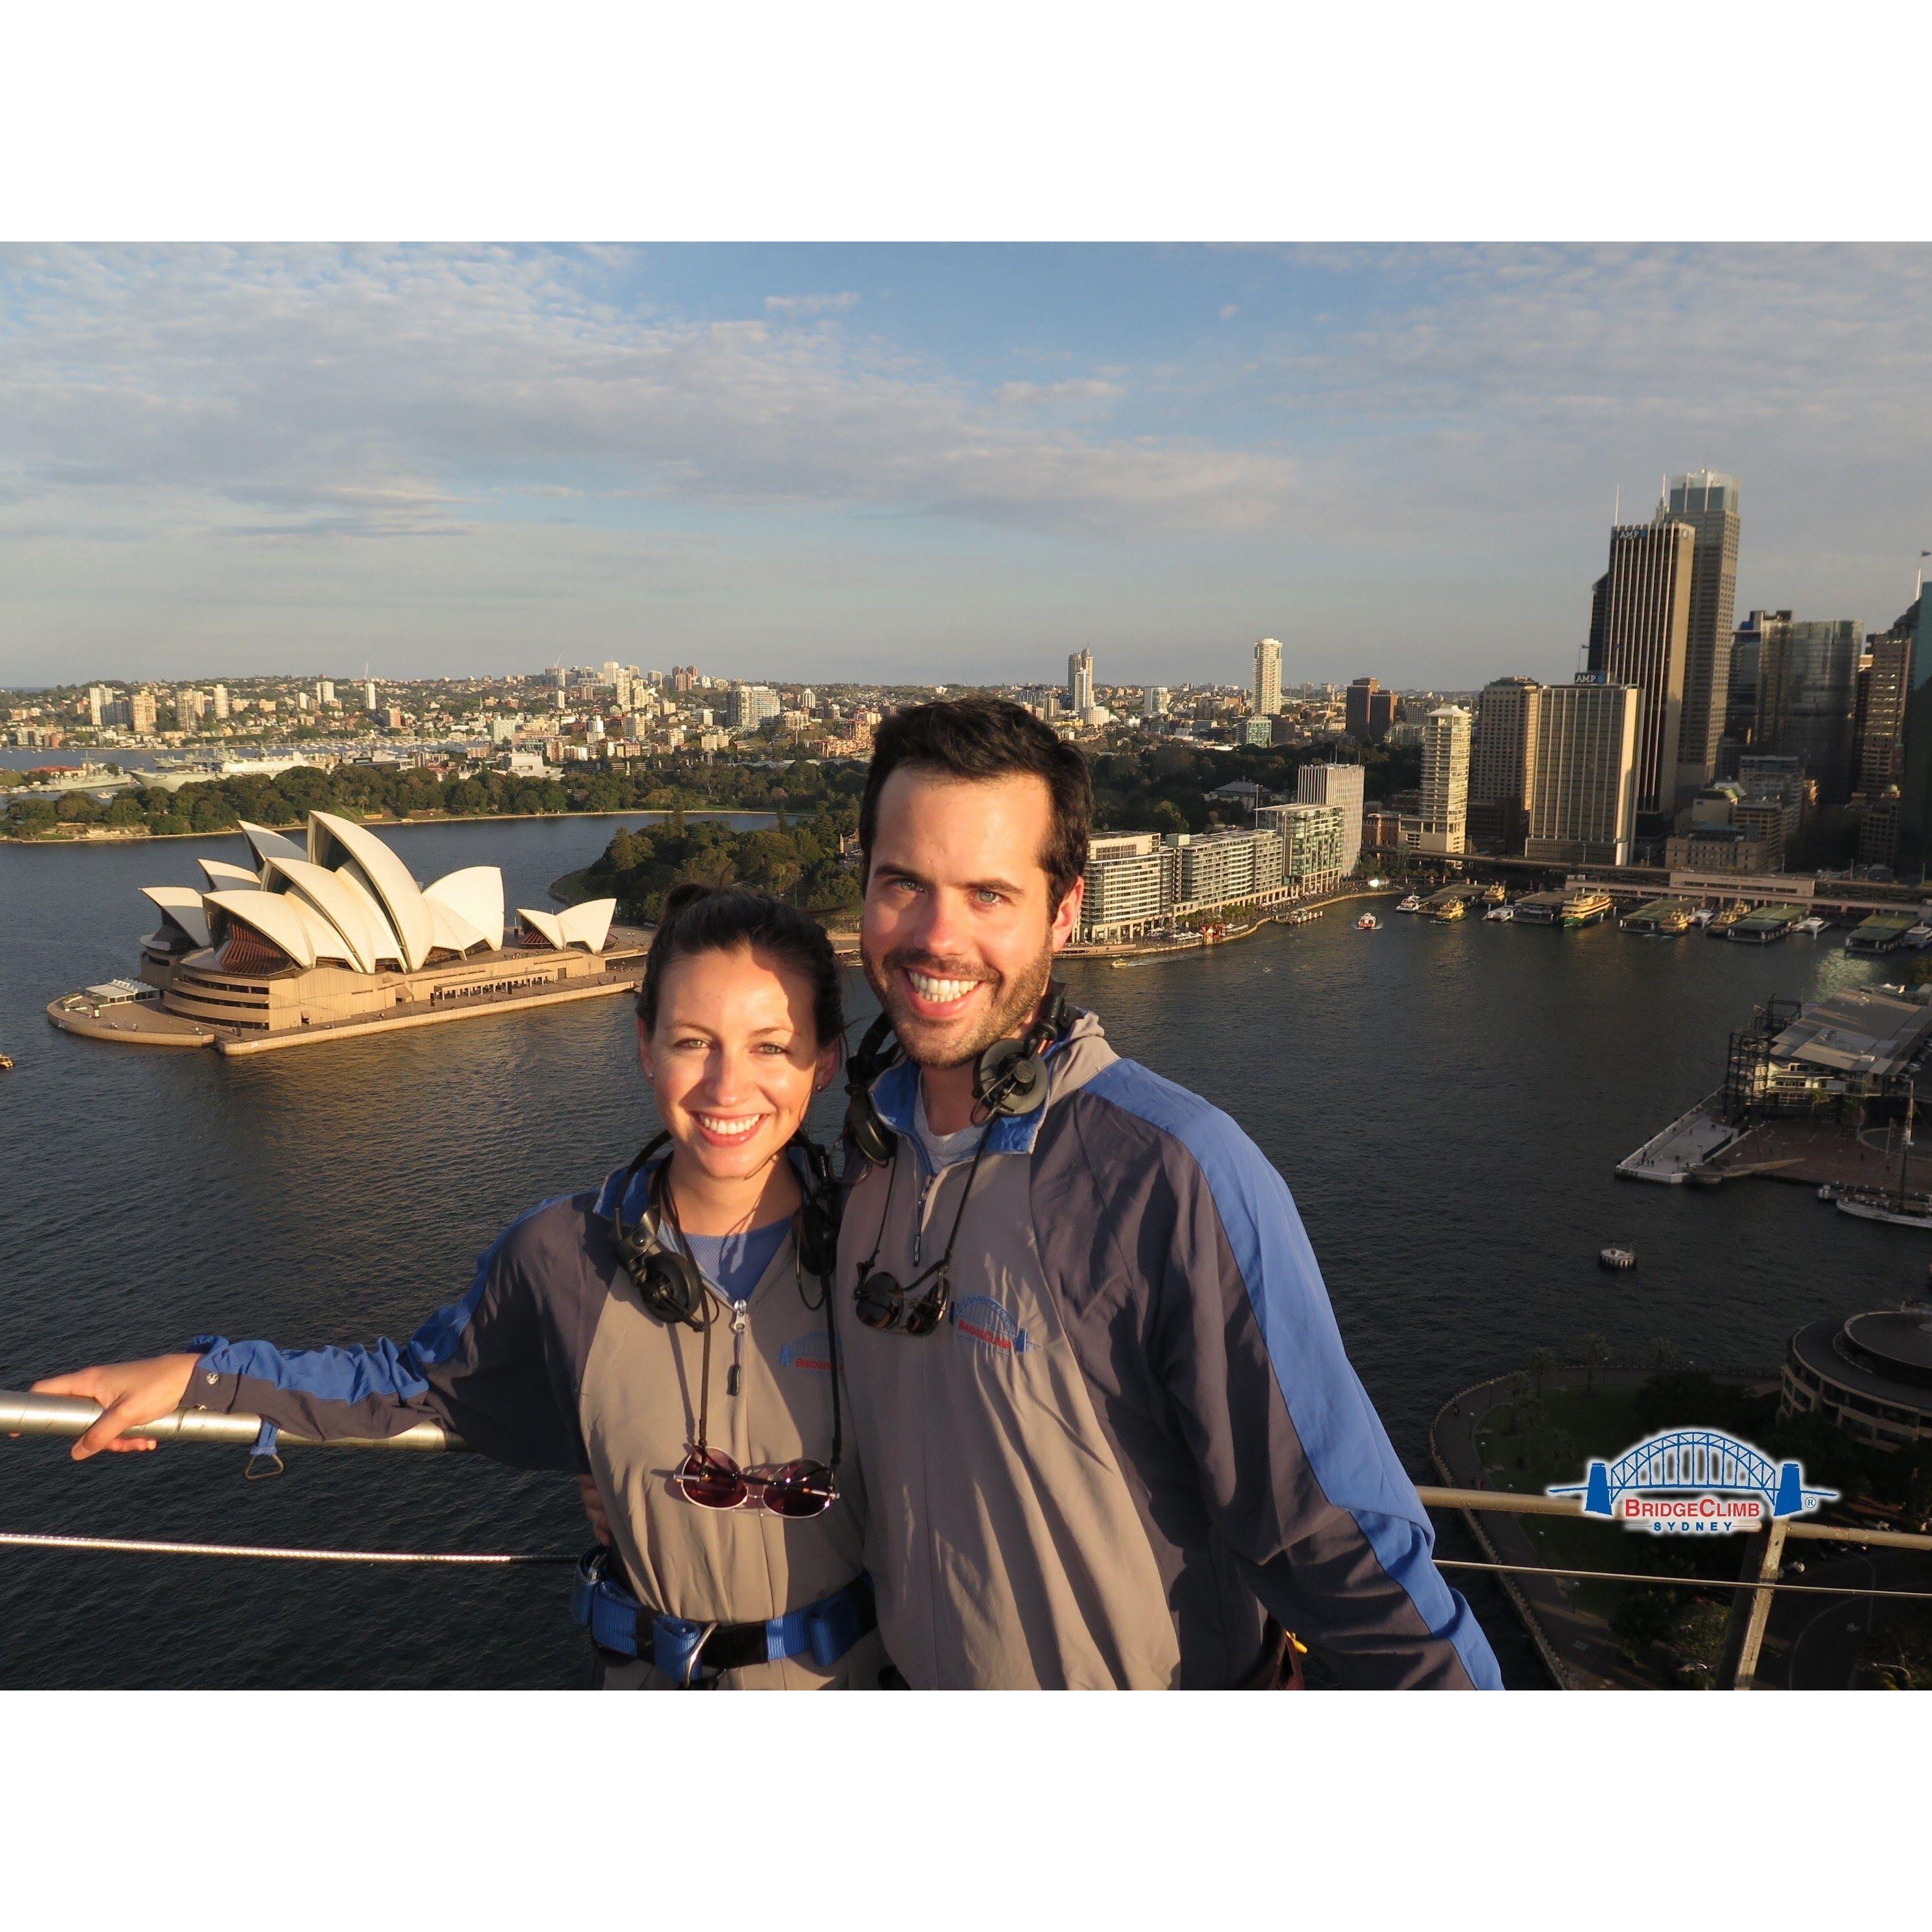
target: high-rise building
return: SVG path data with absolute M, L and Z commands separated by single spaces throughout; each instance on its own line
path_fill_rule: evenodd
M 1604 684 L 1586 676 L 1572 684 L 1544 686 L 1534 692 L 1526 752 L 1524 799 L 1526 856 L 1554 862 L 1619 865 L 1629 862 L 1636 812 L 1641 694 L 1635 686 Z
M 1090 649 L 1084 649 L 1069 656 L 1066 690 L 1068 708 L 1077 718 L 1096 704 L 1094 658 Z
M 212 708 L 214 718 L 219 722 L 230 718 L 231 708 L 230 696 L 226 686 L 218 682 L 212 688 Z
M 1430 712 L 1423 727 L 1420 794 L 1422 826 L 1419 850 L 1430 854 L 1460 854 L 1466 850 L 1466 824 L 1472 720 L 1469 712 L 1458 706 L 1444 705 Z
M 1348 736 L 1364 742 L 1379 742 L 1387 736 L 1395 721 L 1397 694 L 1382 688 L 1372 676 L 1357 678 L 1348 686 L 1345 696 L 1345 728 Z
M 1471 838 L 1494 843 L 1506 854 L 1521 854 L 1526 832 L 1526 803 L 1528 748 L 1534 734 L 1538 700 L 1544 686 L 1535 679 L 1516 675 L 1495 680 L 1485 686 L 1478 698 L 1472 733 L 1468 791 L 1468 830 Z
M 1707 785 L 1715 775 L 1718 746 L 1724 733 L 1730 687 L 1730 670 L 1740 523 L 1738 483 L 1734 477 L 1704 470 L 1673 478 L 1657 513 L 1658 521 L 1688 525 L 1694 535 L 1678 760 L 1679 794 Z
M 1082 936 L 1092 940 L 1134 937 L 1166 922 L 1178 892 L 1180 850 L 1156 833 L 1100 834 L 1090 839 L 1080 916 Z
M 333 706 L 335 702 L 335 693 L 332 680 L 326 678 L 317 680 L 316 694 L 318 706 L 324 709 Z
M 1142 715 L 1145 722 L 1157 721 L 1166 715 L 1170 695 L 1168 688 L 1149 686 L 1144 691 Z
M 1870 634 L 1858 675 L 1852 782 L 1853 793 L 1871 800 L 1883 795 L 1887 788 L 1901 785 L 1904 774 L 1904 725 L 1912 668 L 1913 640 L 1910 634 L 1888 631 Z
M 1257 806 L 1252 818 L 1256 830 L 1276 832 L 1282 840 L 1282 883 L 1300 896 L 1332 892 L 1353 866 L 1344 862 L 1348 844 L 1348 809 L 1340 802 L 1300 801 L 1292 804 Z M 1360 845 L 1360 809 L 1355 814 L 1354 844 Z M 1360 774 L 1360 766 L 1334 768 Z
M 1736 746 L 1739 754 L 1751 746 L 1756 728 L 1757 696 L 1762 657 L 1764 623 L 1768 619 L 1790 622 L 1792 614 L 1788 610 L 1772 613 L 1754 610 L 1734 629 L 1730 664 L 1729 692 L 1724 739 Z
M 128 700 L 129 726 L 136 734 L 152 735 L 157 729 L 158 708 L 156 697 L 152 690 L 141 688 L 131 693 Z
M 364 709 L 373 715 L 378 709 L 377 682 L 372 679 L 366 679 L 364 686 Z
M 1661 521 L 1612 528 L 1609 564 L 1593 617 L 1589 670 L 1608 685 L 1635 685 L 1641 694 L 1637 763 L 1639 815 L 1672 814 L 1678 794 L 1678 750 L 1681 740 L 1695 533 L 1687 524 Z
M 734 684 L 728 692 L 727 722 L 734 729 L 754 729 L 765 720 L 778 718 L 783 709 L 776 692 L 765 686 Z
M 1860 627 L 1855 620 L 1796 621 L 1758 614 L 1762 639 L 1754 750 L 1798 759 L 1818 782 L 1822 804 L 1841 804 L 1850 794 L 1856 676 L 1861 646 Z
M 109 708 L 114 701 L 116 694 L 111 688 L 95 684 L 89 688 L 87 698 L 89 722 L 92 728 L 96 730 L 102 729 L 106 723 Z
M 1342 813 L 1342 836 L 1338 862 L 1341 876 L 1352 874 L 1358 862 L 1362 846 L 1365 773 L 1360 765 L 1332 763 L 1303 764 L 1297 774 L 1297 798 L 1298 802 L 1338 807 Z
M 1282 646 L 1278 640 L 1262 638 L 1254 646 L 1253 712 L 1256 716 L 1274 716 L 1282 711 L 1281 675 Z

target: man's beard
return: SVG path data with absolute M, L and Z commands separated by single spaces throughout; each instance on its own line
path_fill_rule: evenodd
M 991 1045 L 1018 1034 L 1031 1017 L 1051 980 L 1054 953 L 1049 945 L 1012 979 L 993 981 L 986 1017 L 982 1024 L 956 1044 L 928 1048 L 921 1046 L 920 1036 L 926 1030 L 946 1023 L 932 1022 L 910 1010 L 899 974 L 909 968 L 940 978 L 984 980 L 982 970 L 914 950 L 890 952 L 879 967 L 861 952 L 865 976 L 890 1018 L 907 1058 L 914 1064 L 942 1070 L 973 1064 Z

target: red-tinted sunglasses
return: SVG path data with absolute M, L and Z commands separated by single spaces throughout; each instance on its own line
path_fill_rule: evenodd
M 789 1520 L 807 1519 L 820 1514 L 839 1498 L 836 1474 L 832 1467 L 815 1460 L 805 1460 L 741 1470 L 729 1455 L 700 1444 L 691 1448 L 683 1463 L 670 1479 L 670 1486 L 687 1502 L 704 1509 L 727 1511 L 751 1506 Z

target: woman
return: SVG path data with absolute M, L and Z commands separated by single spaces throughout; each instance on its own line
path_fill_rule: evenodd
M 39 1392 L 88 1396 L 104 1407 L 73 1454 L 154 1448 L 131 1430 L 180 1406 L 260 1414 L 269 1424 L 315 1437 L 386 1436 L 433 1418 L 506 1463 L 576 1472 L 612 1544 L 579 1566 L 574 1607 L 598 1646 L 606 1684 L 623 1688 L 875 1688 L 884 1664 L 861 1564 L 862 1510 L 856 1465 L 845 1452 L 831 1281 L 836 1221 L 829 1170 L 801 1131 L 812 1099 L 836 1074 L 843 1022 L 831 946 L 817 924 L 770 897 L 686 886 L 673 892 L 653 940 L 638 1001 L 639 1056 L 665 1132 L 598 1190 L 542 1204 L 515 1221 L 483 1256 L 469 1294 L 433 1316 L 407 1343 L 285 1352 L 268 1343 L 196 1337 L 196 1352 L 84 1370 L 35 1384 Z

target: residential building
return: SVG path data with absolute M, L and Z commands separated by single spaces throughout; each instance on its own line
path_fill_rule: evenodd
M 1138 937 L 1169 922 L 1178 892 L 1180 851 L 1156 832 L 1095 836 L 1090 841 L 1080 918 L 1080 938 L 1088 940 L 1106 941 Z
M 334 684 L 332 680 L 318 679 L 316 688 L 316 694 L 318 706 L 325 709 L 332 707 L 336 701 Z
M 230 718 L 231 710 L 230 695 L 225 686 L 218 682 L 212 688 L 212 709 L 214 718 L 219 722 Z
M 1532 859 L 1574 864 L 1622 865 L 1629 861 L 1636 813 L 1636 758 L 1642 696 L 1635 686 L 1598 682 L 1586 676 L 1573 683 L 1540 687 L 1527 695 L 1528 720 L 1523 790 L 1524 854 Z
M 1254 646 L 1253 700 L 1252 710 L 1255 716 L 1273 717 L 1282 711 L 1281 675 L 1282 646 L 1278 640 L 1262 638 Z
M 1339 870 L 1343 877 L 1352 874 L 1358 864 L 1364 839 L 1364 792 L 1365 772 L 1358 764 L 1330 763 L 1304 764 L 1297 774 L 1297 797 L 1299 802 L 1339 807 L 1343 814 Z
M 1150 686 L 1145 688 L 1143 698 L 1142 715 L 1144 721 L 1151 722 L 1161 719 L 1166 715 L 1170 694 L 1168 687 Z
M 1754 749 L 1797 758 L 1818 781 L 1821 802 L 1840 804 L 1850 796 L 1856 678 L 1861 643 L 1860 628 L 1855 620 L 1796 621 L 1754 614 L 1763 620 Z
M 1472 719 L 1468 711 L 1450 704 L 1430 712 L 1423 727 L 1421 779 L 1422 851 L 1434 854 L 1458 854 L 1467 850 L 1466 824 Z
M 373 715 L 379 710 L 376 682 L 372 679 L 365 679 L 363 687 L 364 711 Z
M 128 703 L 129 728 L 137 735 L 152 736 L 157 730 L 158 707 L 156 696 L 152 690 L 143 688 L 130 693 Z
M 1468 832 L 1472 839 L 1495 845 L 1504 854 L 1520 854 L 1527 830 L 1526 806 L 1529 757 L 1541 684 L 1533 678 L 1516 676 L 1493 680 L 1478 695 L 1472 730 L 1468 791 Z
M 1730 657 L 1733 634 L 1736 577 L 1740 529 L 1738 484 L 1736 478 L 1704 470 L 1672 479 L 1658 513 L 1659 520 L 1688 526 L 1694 533 L 1682 708 L 1678 753 L 1679 794 L 1708 783 L 1715 776 L 1718 746 L 1724 734 L 1730 688 Z
M 1354 865 L 1348 854 L 1348 808 L 1339 802 L 1306 802 L 1258 807 L 1253 817 L 1256 830 L 1276 832 L 1282 841 L 1282 884 L 1298 896 L 1316 896 L 1334 891 Z M 1360 848 L 1359 801 L 1354 812 L 1356 847 Z M 1360 772 L 1360 767 L 1334 767 L 1337 770 Z
M 761 685 L 734 684 L 728 692 L 727 723 L 734 730 L 755 730 L 764 721 L 778 718 L 783 708 L 775 690 Z
M 1186 913 L 1244 903 L 1279 891 L 1282 884 L 1282 853 L 1281 835 L 1271 830 L 1240 829 L 1210 833 L 1170 835 L 1180 854 L 1180 874 L 1175 910 Z
M 1090 648 L 1069 655 L 1066 689 L 1067 707 L 1076 718 L 1096 706 L 1094 657 Z
M 1274 719 L 1268 716 L 1251 716 L 1240 720 L 1238 726 L 1239 742 L 1244 746 L 1265 747 L 1271 746 L 1274 741 Z
M 1663 521 L 1643 525 L 1616 526 L 1612 531 L 1609 568 L 1594 596 L 1588 668 L 1607 686 L 1635 686 L 1640 693 L 1637 766 L 1637 812 L 1652 818 L 1673 814 L 1678 796 L 1678 751 L 1681 740 L 1695 533 L 1688 524 Z

